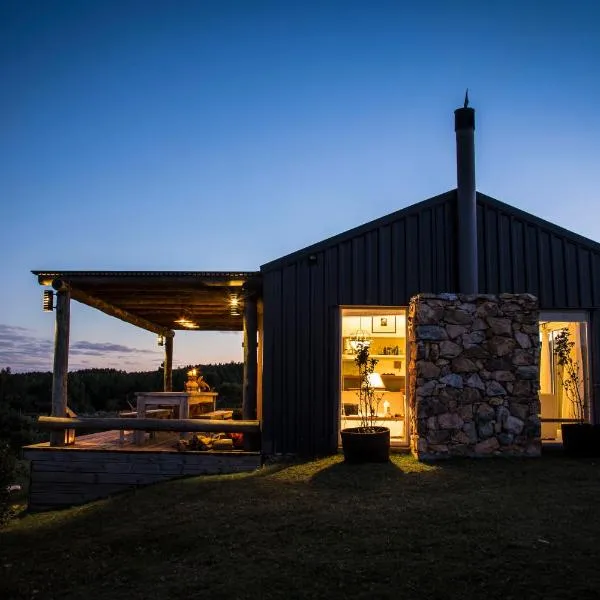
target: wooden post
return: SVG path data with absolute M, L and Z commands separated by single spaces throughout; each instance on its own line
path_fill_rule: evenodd
M 256 419 L 257 405 L 257 303 L 255 295 L 251 295 L 245 299 L 243 319 L 244 363 L 243 400 L 242 410 L 244 419 L 249 420 Z
M 54 354 L 52 395 L 52 417 L 67 417 L 67 392 L 68 370 L 70 317 L 70 291 L 64 287 L 57 291 Z M 62 446 L 72 442 L 72 433 L 68 430 L 51 432 L 50 444 L 54 446 Z
M 164 391 L 167 392 L 173 391 L 172 384 L 172 372 L 173 350 L 173 337 L 167 336 L 165 339 L 165 343 L 164 372 L 163 370 L 164 378 Z

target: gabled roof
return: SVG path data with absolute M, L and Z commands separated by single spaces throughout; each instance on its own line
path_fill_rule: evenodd
M 330 247 L 364 234 L 370 231 L 394 222 L 405 217 L 409 216 L 445 203 L 454 200 L 456 196 L 456 188 L 447 192 L 409 206 L 336 235 L 284 256 L 269 262 L 261 266 L 261 272 L 277 269 L 310 255 L 325 250 Z
M 423 211 L 447 202 L 453 202 L 456 198 L 456 188 L 439 195 L 414 204 L 321 241 L 264 264 L 261 268 L 261 272 L 277 269 L 324 250 L 339 243 L 344 242 L 378 228 L 392 223 L 400 219 Z M 487 205 L 506 214 L 520 219 L 581 246 L 600 253 L 600 243 L 568 230 L 520 209 L 500 201 L 477 191 L 477 202 L 481 205 Z
M 499 211 L 534 225 L 541 229 L 570 241 L 578 245 L 600 253 L 600 243 L 559 226 L 513 206 L 500 201 L 490 196 L 477 191 L 477 202 L 482 205 L 487 205 Z

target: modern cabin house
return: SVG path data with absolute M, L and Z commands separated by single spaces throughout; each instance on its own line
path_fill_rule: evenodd
M 538 421 L 537 440 L 560 443 L 560 423 L 576 419 L 572 407 L 563 396 L 552 346 L 558 331 L 566 327 L 574 343 L 573 356 L 582 367 L 586 420 L 600 420 L 600 244 L 480 193 L 475 188 L 474 111 L 466 105 L 455 111 L 458 187 L 263 265 L 256 272 L 91 272 L 51 270 L 33 271 L 42 285 L 57 289 L 57 327 L 54 370 L 53 415 L 66 416 L 67 392 L 69 301 L 73 299 L 165 337 L 165 391 L 171 391 L 171 363 L 176 329 L 244 331 L 244 418 L 260 422 L 262 455 L 287 454 L 314 456 L 337 452 L 341 428 L 355 425 L 359 417 L 356 397 L 357 379 L 353 353 L 357 343 L 367 341 L 377 362 L 378 385 L 383 393 L 379 419 L 391 429 L 392 444 L 408 448 L 416 421 L 409 382 L 408 310 L 412 298 L 422 294 L 457 293 L 472 295 L 530 294 L 538 298 L 539 324 L 520 347 L 533 349 L 539 381 L 531 389 L 539 393 L 539 404 L 530 404 Z M 60 430 L 45 447 L 30 447 L 26 452 L 35 463 L 46 451 L 65 447 L 65 434 Z M 123 448 L 103 447 L 105 452 L 123 452 Z

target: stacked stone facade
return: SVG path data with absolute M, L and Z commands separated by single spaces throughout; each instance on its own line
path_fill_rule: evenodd
M 409 367 L 408 386 L 411 420 L 411 450 L 420 459 L 428 460 L 452 456 L 539 455 L 541 451 L 538 389 L 539 385 L 539 313 L 537 299 L 529 294 L 471 295 L 448 294 L 421 294 L 411 299 L 408 318 Z

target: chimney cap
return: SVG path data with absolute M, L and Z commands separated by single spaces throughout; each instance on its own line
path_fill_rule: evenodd
M 455 131 L 464 130 L 475 129 L 474 109 L 469 108 L 468 88 L 466 88 L 464 103 L 463 107 L 455 110 Z

